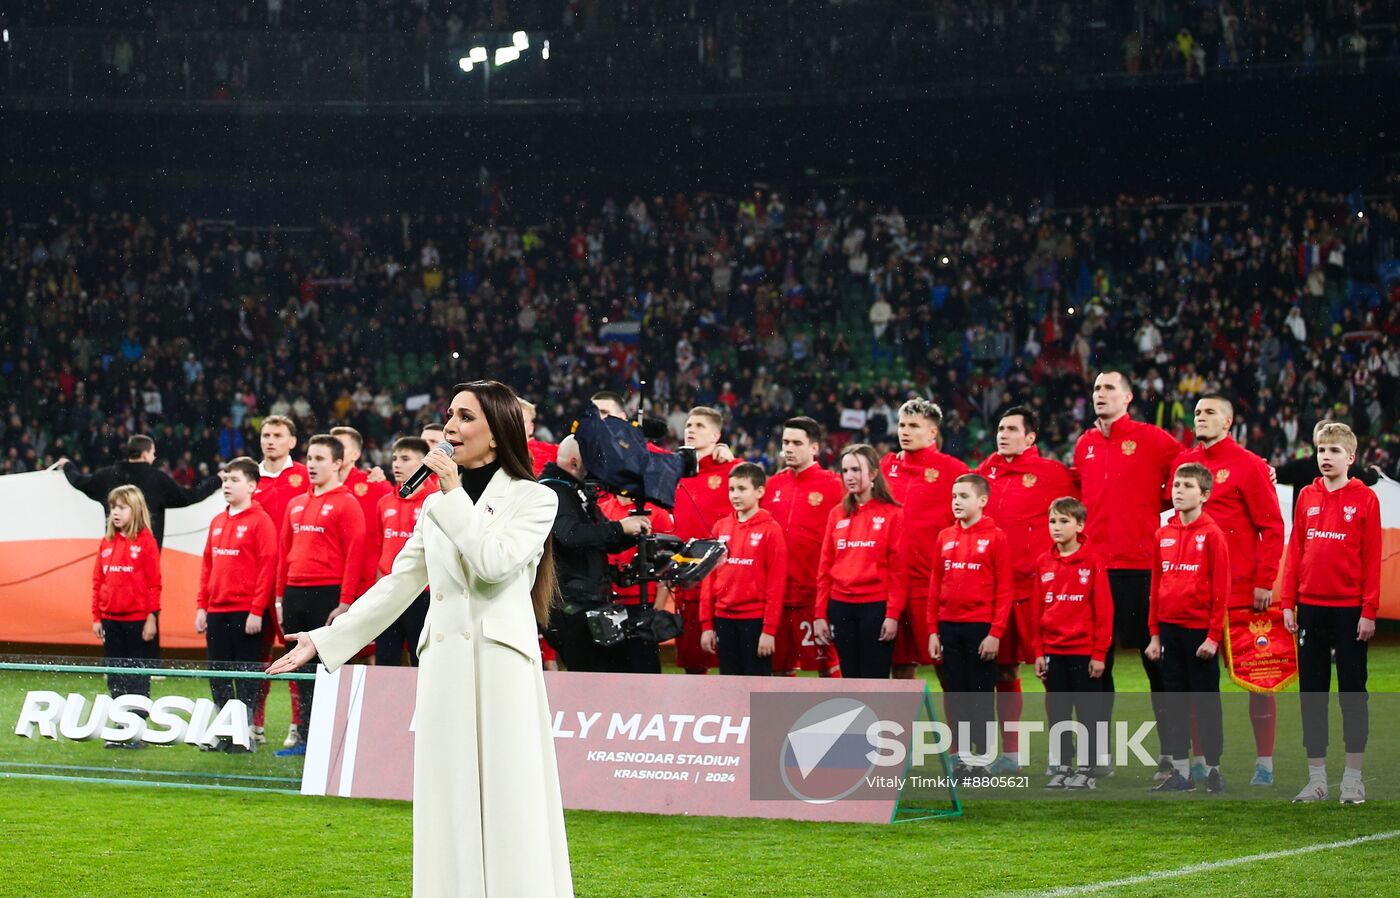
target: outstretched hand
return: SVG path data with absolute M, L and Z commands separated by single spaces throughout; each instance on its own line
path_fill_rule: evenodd
M 276 675 L 294 672 L 312 662 L 317 657 L 317 649 L 307 632 L 286 634 L 284 638 L 289 644 L 296 643 L 286 653 L 270 665 L 266 671 L 267 675 Z

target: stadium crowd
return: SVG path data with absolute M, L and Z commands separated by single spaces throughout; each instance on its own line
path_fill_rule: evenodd
M 517 66 L 510 76 L 527 97 L 581 86 L 569 73 L 587 72 L 590 93 L 669 91 L 801 90 L 835 86 L 943 83 L 978 76 L 1029 78 L 1075 74 L 1186 79 L 1262 74 L 1311 74 L 1324 69 L 1354 71 L 1400 62 L 1400 4 L 1393 0 L 1358 3 L 1166 2 L 1013 3 L 1002 0 L 928 0 L 920 4 L 793 0 L 780 4 L 678 0 L 542 0 L 538 2 L 385 0 L 350 3 L 309 3 L 287 0 L 180 3 L 145 0 L 117 3 L 50 0 L 0 15 L 17 36 L 9 77 L 0 77 L 0 90 L 46 95 L 62 85 L 78 95 L 283 101 L 312 95 L 341 98 L 458 96 L 462 88 L 456 53 L 477 36 L 526 30 L 554 42 L 554 77 L 525 78 Z M 680 80 L 666 77 L 667 68 L 682 72 Z
M 1282 187 L 1246 188 L 1229 202 L 1194 207 L 1126 196 L 1097 208 L 1061 210 L 990 203 L 911 216 L 843 192 L 792 199 L 769 191 L 740 197 L 707 193 L 593 202 L 563 196 L 551 214 L 523 221 L 491 196 L 477 213 L 385 213 L 278 232 L 64 203 L 38 221 L 7 210 L 0 231 L 0 423 L 3 473 L 40 469 L 63 455 L 90 469 L 119 457 L 130 434 L 149 433 L 185 485 L 253 446 L 265 415 L 289 414 L 308 432 L 347 422 L 366 435 L 368 461 L 385 464 L 393 440 L 441 412 L 444 386 L 465 373 L 490 372 L 539 402 L 542 436 L 565 425 L 592 390 L 610 387 L 637 398 L 642 378 L 649 412 L 668 420 L 677 439 L 691 405 L 723 406 L 727 438 L 739 455 L 773 465 L 782 420 L 809 413 L 832 433 L 834 450 L 853 438 L 891 445 L 899 403 L 916 394 L 944 403 L 946 451 L 971 461 L 987 455 L 999 410 L 1028 401 L 1043 419 L 1041 447 L 1062 458 L 1086 424 L 1087 372 L 1116 363 L 1135 372 L 1138 415 L 1185 436 L 1194 397 L 1217 390 L 1236 400 L 1241 441 L 1277 463 L 1294 454 L 1324 417 L 1355 425 L 1365 461 L 1394 470 L 1400 357 L 1400 291 L 1394 262 L 1398 207 L 1394 180 L 1385 196 L 1329 195 Z

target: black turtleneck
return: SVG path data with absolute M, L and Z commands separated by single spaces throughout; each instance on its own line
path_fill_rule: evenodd
M 500 461 L 494 460 L 480 467 L 468 469 L 458 466 L 463 486 L 474 504 L 479 500 L 493 476 L 500 468 Z

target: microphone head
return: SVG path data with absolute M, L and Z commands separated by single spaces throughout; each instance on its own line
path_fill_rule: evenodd
M 442 452 L 452 457 L 454 450 L 454 445 L 447 441 L 445 439 L 434 446 L 434 450 Z

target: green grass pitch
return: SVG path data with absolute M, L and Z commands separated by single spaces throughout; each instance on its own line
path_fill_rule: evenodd
M 884 826 L 569 812 L 567 821 L 577 894 L 583 898 L 760 898 L 912 898 L 916 896 L 1072 895 L 1149 896 L 1388 896 L 1397 894 L 1400 860 L 1400 801 L 1373 801 L 1361 807 L 1209 800 L 1197 794 L 1172 801 L 969 801 L 964 818 Z M 34 780 L 4 776 L 27 769 L 12 733 L 2 733 L 9 750 L 0 750 L 0 896 L 357 896 L 406 896 L 410 893 L 411 809 L 407 803 L 305 798 L 296 795 Z M 141 763 L 270 779 L 245 783 L 292 789 L 296 769 L 267 751 L 250 758 L 231 758 L 178 749 L 147 749 Z M 1372 692 L 1400 692 L 1400 645 L 1391 640 L 1372 651 Z M 88 745 L 66 745 L 63 764 L 98 767 L 125 763 L 131 754 Z M 10 721 L 24 689 L 38 688 L 27 674 L 0 680 L 0 709 Z M 1144 688 L 1136 658 L 1124 654 L 1117 665 L 1120 692 Z M 277 685 L 270 706 L 269 735 L 286 733 L 285 686 Z M 1301 749 L 1281 737 L 1279 763 Z M 1280 776 L 1279 795 L 1290 796 L 1300 783 Z M 531 863 L 527 845 L 513 863 Z

